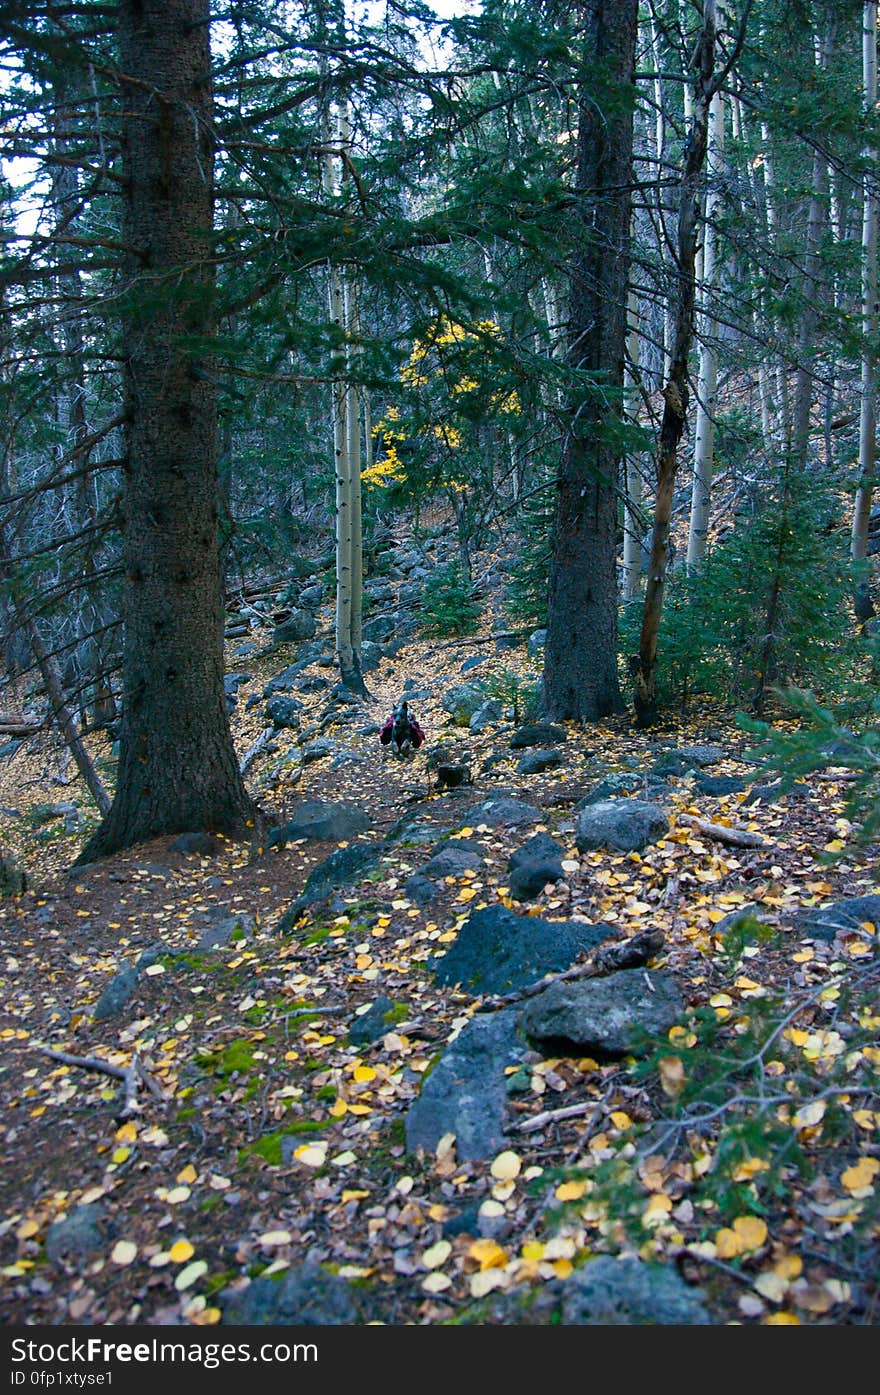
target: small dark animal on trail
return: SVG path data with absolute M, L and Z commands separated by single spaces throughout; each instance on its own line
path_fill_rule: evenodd
M 391 714 L 386 720 L 381 729 L 379 738 L 382 745 L 388 747 L 393 755 L 404 755 L 419 748 L 424 740 L 424 734 L 416 719 L 411 713 L 405 700 L 401 700 L 394 708 Z

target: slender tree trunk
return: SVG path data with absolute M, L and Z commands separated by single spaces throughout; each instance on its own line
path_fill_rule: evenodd
M 230 733 L 224 695 L 223 610 L 218 534 L 217 409 L 209 356 L 214 331 L 213 274 L 210 242 L 213 224 L 212 98 L 208 0 L 119 0 L 118 43 L 123 100 L 124 238 L 140 252 L 131 259 L 122 295 L 127 433 L 124 479 L 124 603 L 123 706 L 116 794 L 108 815 L 77 861 L 88 861 L 156 836 L 203 828 L 242 837 L 257 815 L 243 782 Z
M 710 104 L 707 161 L 708 179 L 703 222 L 704 229 L 702 255 L 701 295 L 703 308 L 700 318 L 700 335 L 693 481 L 686 564 L 689 570 L 697 570 L 704 560 L 707 546 L 712 486 L 718 355 L 714 337 L 716 328 L 712 304 L 717 291 L 717 236 L 715 220 L 719 204 L 718 181 L 723 163 L 724 133 L 724 102 L 720 92 L 716 92 Z
M 360 482 L 361 424 L 358 392 L 353 380 L 359 322 L 356 287 L 339 266 L 331 262 L 328 271 L 328 303 L 330 319 L 338 335 L 340 368 L 332 386 L 332 421 L 335 486 L 336 602 L 335 639 L 337 663 L 342 683 L 354 692 L 367 696 L 360 663 L 363 572 L 362 560 L 362 511 Z M 341 182 L 338 171 L 342 155 L 350 143 L 349 117 L 344 108 L 335 121 L 329 107 L 325 115 L 322 178 L 324 193 L 333 200 L 340 194 Z
M 549 718 L 595 721 L 622 708 L 617 667 L 617 607 L 616 540 L 620 448 L 615 439 L 624 410 L 623 393 L 629 263 L 633 142 L 632 102 L 638 0 L 591 0 L 583 6 L 584 66 L 580 76 L 575 190 L 578 197 L 571 270 L 569 366 L 584 381 L 585 391 L 569 401 L 566 439 L 557 479 L 557 499 L 550 572 L 543 694 L 544 707 Z M 608 100 L 597 99 L 597 79 Z
M 693 62 L 696 72 L 692 119 L 681 184 L 678 224 L 677 269 L 678 283 L 673 357 L 669 377 L 663 391 L 664 405 L 658 446 L 657 477 L 651 551 L 647 574 L 639 653 L 629 662 L 633 678 L 636 719 L 640 726 L 651 726 L 657 719 L 656 686 L 656 659 L 667 564 L 675 478 L 678 464 L 678 449 L 685 427 L 689 395 L 688 362 L 693 337 L 694 323 L 699 187 L 707 149 L 710 105 L 715 91 L 714 72 L 716 0 L 704 0 L 702 32 Z
M 642 510 L 642 478 L 639 459 L 636 451 L 630 450 L 627 455 L 625 473 L 625 490 L 622 594 L 625 602 L 633 601 L 637 593 L 641 574 Z M 627 417 L 633 422 L 637 421 L 640 402 L 639 383 L 639 365 L 640 343 L 638 297 L 631 289 L 628 301 L 628 321 L 627 358 L 625 372 L 625 385 Z
M 863 182 L 862 267 L 862 317 L 863 343 L 861 369 L 859 456 L 859 480 L 854 507 L 851 548 L 853 561 L 866 558 L 876 458 L 876 393 L 878 309 L 877 298 L 878 208 L 876 186 L 876 169 L 872 151 L 868 150 L 870 160 Z M 873 117 L 877 98 L 877 0 L 865 0 L 863 25 L 863 83 L 866 109 Z

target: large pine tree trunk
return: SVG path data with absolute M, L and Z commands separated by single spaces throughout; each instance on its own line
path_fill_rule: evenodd
M 572 260 L 568 362 L 573 374 L 583 378 L 583 392 L 574 391 L 569 404 L 566 439 L 557 480 L 557 499 L 549 589 L 543 689 L 544 708 L 549 718 L 594 721 L 622 708 L 617 667 L 617 597 L 616 552 L 620 422 L 624 412 L 623 393 L 630 238 L 633 127 L 632 96 L 638 0 L 591 0 L 583 6 L 584 66 L 580 79 L 576 178 L 577 212 Z
M 193 829 L 209 829 L 240 837 L 256 813 L 241 776 L 230 733 L 223 690 L 223 608 L 218 540 L 217 413 L 210 363 L 205 361 L 214 327 L 211 233 L 213 220 L 212 105 L 208 0 L 121 0 L 118 9 L 119 62 L 123 76 L 124 240 L 140 249 L 122 299 L 128 450 L 124 486 L 124 606 L 123 707 L 117 789 L 109 814 L 78 860 L 87 861 L 155 836 Z

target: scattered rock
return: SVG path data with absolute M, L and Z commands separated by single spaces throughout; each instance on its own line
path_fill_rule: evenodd
M 130 965 L 115 974 L 101 994 L 93 1011 L 93 1020 L 102 1021 L 117 1015 L 122 1011 L 134 994 L 145 969 L 157 961 L 163 956 L 172 953 L 167 945 L 157 941 L 143 951 L 134 965 Z
M 531 837 L 511 854 L 508 861 L 508 869 L 513 870 L 521 864 L 537 860 L 558 859 L 563 855 L 564 849 L 551 835 L 545 832 L 540 832 Z
M 212 908 L 206 913 L 210 924 L 202 933 L 197 945 L 198 951 L 205 952 L 238 941 L 244 942 L 252 938 L 255 920 L 252 914 L 231 912 L 221 907 Z
M 543 650 L 546 644 L 546 637 L 547 633 L 546 628 L 541 628 L 536 630 L 528 637 L 526 646 L 528 655 L 533 658 L 538 656 Z
M 278 925 L 278 931 L 285 933 L 293 929 L 309 906 L 329 895 L 333 891 L 350 884 L 356 877 L 365 875 L 376 866 L 385 848 L 385 842 L 357 843 L 347 847 L 337 849 L 315 867 L 310 874 L 300 896 L 284 915 Z
M 685 1005 L 676 981 L 670 973 L 660 970 L 624 969 L 604 977 L 556 982 L 526 1004 L 521 1013 L 520 1025 L 530 1040 L 573 1049 L 580 1053 L 614 1058 L 637 1052 L 643 1039 L 660 1035 L 681 1020 Z
M 362 643 L 360 655 L 360 664 L 362 673 L 374 672 L 381 662 L 383 657 L 382 649 L 377 643 L 366 640 Z
M 224 1289 L 219 1296 L 223 1324 L 238 1326 L 299 1326 L 356 1324 L 362 1317 L 355 1295 L 356 1291 L 351 1283 L 325 1270 L 318 1264 L 307 1261 L 301 1265 L 290 1268 L 281 1278 L 254 1279 L 243 1289 Z
M 472 784 L 472 774 L 469 766 L 465 764 L 455 764 L 441 763 L 434 766 L 433 770 L 436 778 L 438 790 L 459 788 Z
M 725 752 L 721 747 L 708 745 L 694 745 L 665 751 L 655 763 L 653 769 L 655 774 L 678 776 L 685 775 L 694 769 L 713 764 L 725 758 Z
M 525 774 L 538 774 L 550 769 L 559 768 L 564 762 L 564 758 L 561 752 L 554 748 L 542 748 L 526 752 L 520 759 L 517 765 L 518 772 Z
M 579 851 L 589 851 L 601 848 L 624 852 L 641 850 L 664 836 L 669 828 L 668 819 L 660 806 L 652 802 L 631 798 L 619 798 L 595 803 L 580 811 L 577 816 L 576 845 Z
M 188 855 L 215 856 L 223 850 L 224 843 L 214 835 L 206 831 L 198 830 L 184 833 L 175 838 L 170 845 L 171 851 Z
M 312 764 L 317 761 L 333 755 L 335 751 L 335 744 L 327 738 L 319 738 L 314 741 L 306 744 L 302 749 L 302 757 L 304 765 Z
M 538 722 L 525 725 L 517 729 L 511 736 L 509 744 L 512 749 L 523 749 L 536 746 L 552 746 L 567 739 L 567 734 L 564 728 L 558 724 Z
M 658 796 L 668 789 L 665 780 L 651 773 L 641 774 L 634 772 L 615 772 L 607 775 L 575 804 L 575 812 L 596 804 L 620 796 L 641 796 L 646 798 L 652 795 Z
M 299 598 L 300 606 L 313 610 L 319 608 L 322 603 L 324 595 L 324 589 L 322 583 L 316 582 L 302 589 Z
M 488 699 L 473 713 L 468 724 L 470 730 L 476 733 L 480 733 L 503 719 L 503 707 L 497 699 Z
M 364 639 L 380 643 L 390 640 L 400 631 L 400 620 L 394 615 L 387 614 L 377 616 L 366 622 L 363 626 L 362 634 Z
M 443 878 L 447 876 L 460 876 L 467 870 L 480 871 L 483 866 L 483 851 L 478 843 L 467 839 L 448 839 L 442 841 L 427 863 L 421 869 L 424 875 L 436 878 Z
M 370 1045 L 394 1029 L 395 1022 L 400 1022 L 410 1015 L 410 1011 L 405 1004 L 382 995 L 375 999 L 366 1012 L 355 1018 L 348 1032 L 348 1038 L 351 1045 L 358 1046 Z
M 749 807 L 759 802 L 766 804 L 775 803 L 781 799 L 790 799 L 799 800 L 809 798 L 811 789 L 805 784 L 795 784 L 786 788 L 783 779 L 766 784 L 753 785 L 746 797 L 742 802 L 742 807 Z
M 507 795 L 500 795 L 489 799 L 474 807 L 469 814 L 470 821 L 476 825 L 485 824 L 491 827 L 503 827 L 512 828 L 539 821 L 543 818 L 541 812 L 537 807 L 526 802 Z
M 475 912 L 463 924 L 456 939 L 442 957 L 436 956 L 432 964 L 436 981 L 448 985 L 459 984 L 474 995 L 504 993 L 538 983 L 544 975 L 569 968 L 578 958 L 615 933 L 611 926 L 573 921 L 554 922 L 531 916 L 520 916 L 500 906 L 491 906 Z
M 841 933 L 852 932 L 863 922 L 869 922 L 880 928 L 880 895 L 875 894 L 861 897 L 843 899 L 818 909 L 812 909 L 805 916 L 796 918 L 795 926 L 805 938 L 831 942 Z
M 651 1264 L 634 1257 L 615 1258 L 601 1255 L 577 1269 L 561 1287 L 562 1298 L 561 1311 L 563 1325 L 708 1325 L 711 1321 L 702 1291 L 688 1286 L 671 1264 Z
M 315 618 L 311 611 L 304 609 L 296 609 L 290 616 L 275 627 L 272 638 L 273 646 L 312 639 L 316 632 L 317 626 Z
M 105 1208 L 99 1203 L 80 1205 L 62 1219 L 52 1222 L 46 1231 L 45 1252 L 47 1259 L 54 1264 L 84 1261 L 97 1252 L 106 1250 L 115 1233 Z
M 282 846 L 289 842 L 301 839 L 310 839 L 339 842 L 352 838 L 368 829 L 372 820 L 358 805 L 344 801 L 337 802 L 317 800 L 306 800 L 301 803 L 287 824 L 270 830 L 267 841 L 268 846 Z
M 471 719 L 486 701 L 486 694 L 482 686 L 471 683 L 452 685 L 443 695 L 442 703 L 443 709 L 450 713 L 455 724 L 464 727 L 468 726 Z
M 538 896 L 547 884 L 563 880 L 565 873 L 560 861 L 563 850 L 559 844 L 547 833 L 539 833 L 525 843 L 510 856 L 508 863 L 508 884 L 511 897 L 519 902 L 531 900 Z
M 748 788 L 743 780 L 730 776 L 708 776 L 698 773 L 695 780 L 696 789 L 702 794 L 711 797 L 720 797 L 743 792 Z
M 277 729 L 291 728 L 296 729 L 299 725 L 299 713 L 302 709 L 302 703 L 292 697 L 278 694 L 272 697 L 266 705 L 264 710 L 266 719 Z
M 507 1145 L 504 1129 L 508 1119 L 508 1098 L 505 1086 L 505 1069 L 518 1064 L 526 1053 L 526 1045 L 517 1034 L 515 1009 L 504 1010 L 471 1019 L 445 1051 L 435 1066 L 424 1076 L 420 1094 L 407 1111 L 405 1126 L 407 1150 L 412 1153 L 420 1149 L 433 1154 L 442 1136 L 454 1133 L 456 1156 L 459 1161 L 490 1158 Z

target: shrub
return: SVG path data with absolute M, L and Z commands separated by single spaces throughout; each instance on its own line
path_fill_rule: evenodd
M 471 586 L 460 564 L 454 561 L 436 570 L 424 586 L 421 605 L 422 627 L 427 634 L 440 637 L 471 634 L 479 626 L 480 608 L 472 593 Z

